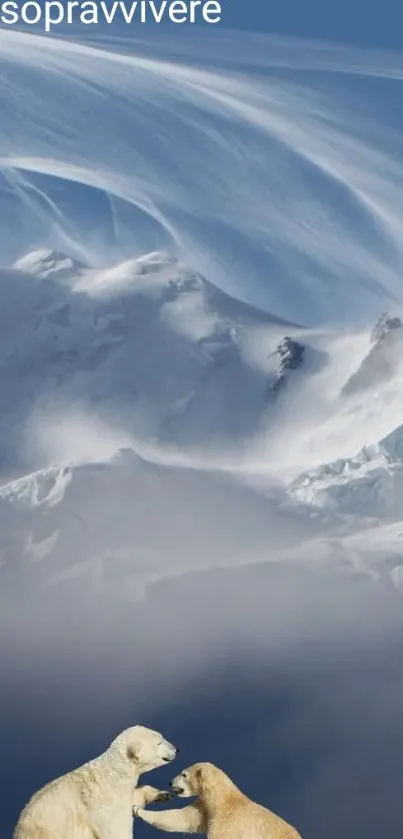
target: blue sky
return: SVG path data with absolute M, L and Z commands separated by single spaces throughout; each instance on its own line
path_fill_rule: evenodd
M 336 0 L 275 0 L 221 0 L 223 15 L 221 27 L 264 32 L 286 36 L 325 40 L 330 42 L 343 43 L 401 51 L 403 47 L 403 9 L 400 0 L 368 0 Z M 183 33 L 187 28 L 167 24 L 172 28 Z M 120 22 L 116 21 L 109 29 L 121 27 Z M 91 27 L 83 27 L 88 31 Z
M 283 35 L 324 39 L 337 42 L 348 42 L 363 46 L 368 45 L 401 50 L 403 46 L 403 9 L 400 0 L 386 0 L 382 3 L 378 0 L 315 0 L 242 0 L 223 0 L 224 16 L 224 24 L 242 29 L 251 28 Z

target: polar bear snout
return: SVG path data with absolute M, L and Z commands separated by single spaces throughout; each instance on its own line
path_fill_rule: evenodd
M 179 797 L 192 797 L 195 793 L 192 786 L 190 776 L 185 771 L 175 777 L 169 784 L 175 794 Z
M 178 752 L 178 748 L 168 741 L 161 737 L 156 741 L 158 742 L 148 744 L 144 749 L 140 749 L 140 759 L 139 763 L 143 766 L 143 771 L 148 771 L 157 768 L 165 763 L 169 763 L 175 759 Z
M 171 782 L 170 781 L 169 786 L 173 791 L 176 795 L 180 796 L 183 795 L 184 791 L 185 791 L 183 786 L 177 783 Z
M 166 752 L 162 756 L 163 761 L 168 763 L 175 759 L 179 752 L 179 748 L 171 744 L 167 741 L 164 741 L 162 745 L 163 749 Z
M 183 795 L 184 791 L 185 791 L 183 785 L 176 781 L 173 781 L 169 783 L 169 787 L 172 788 L 173 792 L 177 795 Z

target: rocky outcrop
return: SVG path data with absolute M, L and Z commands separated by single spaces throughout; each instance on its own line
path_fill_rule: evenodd
M 286 384 L 290 371 L 294 371 L 300 367 L 304 360 L 305 354 L 305 348 L 302 344 L 286 335 L 279 344 L 270 359 L 274 362 L 274 373 L 272 381 L 269 384 L 268 392 L 271 394 L 276 393 Z
M 402 357 L 403 341 L 403 324 L 399 317 L 393 317 L 387 314 L 383 314 L 372 331 L 370 337 L 370 347 L 368 353 L 357 370 L 344 385 L 341 392 L 343 396 L 350 396 L 367 390 L 373 387 L 387 382 L 395 376 L 399 369 Z
M 384 340 L 389 335 L 391 331 L 398 329 L 402 329 L 403 325 L 401 319 L 398 317 L 392 317 L 385 312 L 378 321 L 371 334 L 370 340 L 371 344 L 376 344 Z

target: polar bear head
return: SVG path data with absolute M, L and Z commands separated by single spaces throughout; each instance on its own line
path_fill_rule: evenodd
M 113 755 L 116 754 L 126 762 L 130 763 L 139 775 L 157 768 L 173 760 L 178 753 L 178 749 L 164 738 L 162 734 L 142 726 L 134 726 L 123 731 L 112 743 L 108 751 Z
M 197 763 L 185 769 L 178 775 L 173 780 L 170 785 L 178 797 L 188 798 L 187 797 L 201 796 L 205 793 L 207 789 L 219 782 L 222 783 L 222 779 L 226 778 L 223 772 L 211 763 Z

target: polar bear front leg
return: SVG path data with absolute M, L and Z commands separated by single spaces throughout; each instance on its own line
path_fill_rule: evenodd
M 150 804 L 157 802 L 166 802 L 170 800 L 175 796 L 172 793 L 160 790 L 148 785 L 147 785 L 133 789 L 132 801 L 133 815 L 136 808 L 143 808 Z
M 193 834 L 206 833 L 206 826 L 204 814 L 197 801 L 196 803 L 183 808 L 184 809 L 166 810 L 157 812 L 149 811 L 139 808 L 135 808 L 135 815 L 141 818 L 147 823 L 163 831 Z

